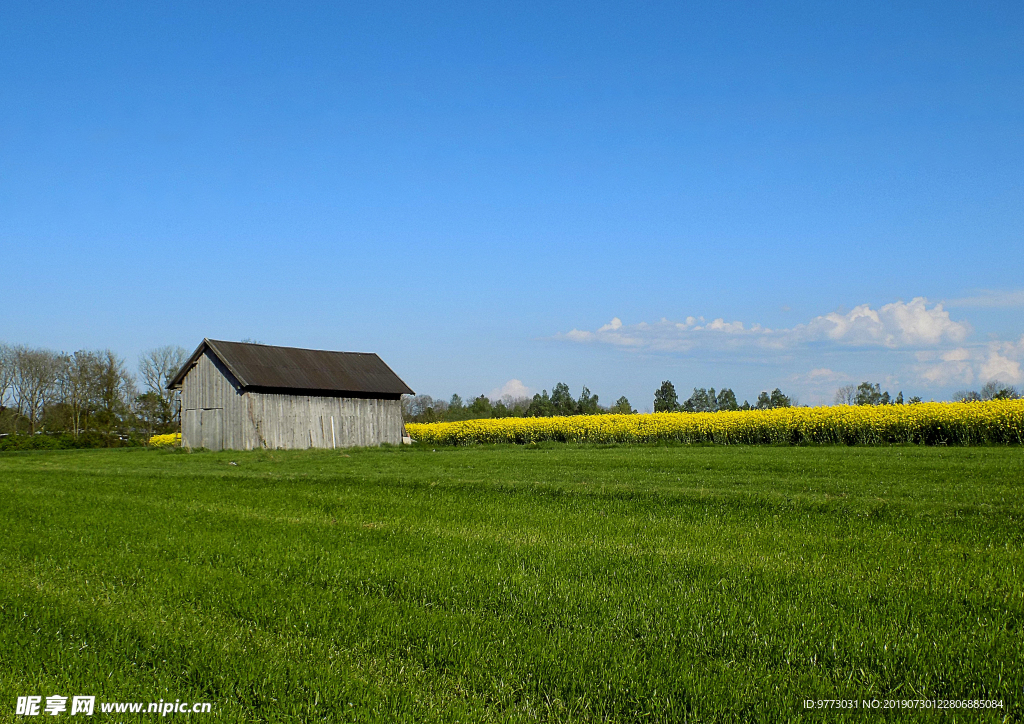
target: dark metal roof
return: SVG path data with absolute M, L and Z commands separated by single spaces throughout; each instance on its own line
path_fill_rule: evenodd
M 312 393 L 356 393 L 361 396 L 415 394 L 376 354 L 315 350 L 205 339 L 168 385 L 169 390 L 179 388 L 185 376 L 206 349 L 210 350 L 227 368 L 243 388 L 268 388 L 282 390 L 300 390 Z

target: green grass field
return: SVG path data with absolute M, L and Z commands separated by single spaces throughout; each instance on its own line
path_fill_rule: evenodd
M 98 701 L 212 701 L 213 715 L 169 715 L 168 720 L 211 721 L 527 722 L 532 721 L 1020 721 L 1024 707 L 1024 451 L 1019 448 L 831 447 L 583 447 L 552 444 L 522 447 L 227 453 L 127 450 L 0 454 L 0 721 L 16 720 L 15 699 L 28 695 L 95 695 Z M 997 699 L 1005 706 L 987 711 L 825 712 L 804 709 L 804 699 Z M 156 717 L 99 714 L 92 720 L 137 721 Z

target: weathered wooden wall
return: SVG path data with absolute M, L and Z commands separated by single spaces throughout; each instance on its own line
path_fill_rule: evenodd
M 206 351 L 184 378 L 182 385 L 182 445 L 188 447 L 205 447 L 209 449 L 298 448 L 322 448 L 378 445 L 382 443 L 401 444 L 401 403 L 397 400 L 368 399 L 264 393 L 239 389 L 232 376 L 211 352 Z
M 378 445 L 384 442 L 401 445 L 401 406 L 398 400 L 386 400 L 273 394 L 246 392 L 248 418 L 252 421 L 253 433 L 257 439 L 251 447 L 282 448 L 322 448 Z

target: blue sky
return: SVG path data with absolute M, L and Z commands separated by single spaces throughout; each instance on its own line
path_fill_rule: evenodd
M 830 402 L 836 386 L 866 380 L 935 400 L 992 378 L 1024 384 L 1024 6 L 1019 3 L 809 3 L 349 4 L 112 4 L 4 3 L 0 19 L 0 340 L 63 349 L 112 347 L 133 362 L 140 351 L 167 343 L 193 348 L 205 337 L 379 353 L 416 391 L 442 397 L 506 390 L 588 385 L 607 404 L 624 394 L 643 411 L 664 378 L 684 392 L 695 386 L 731 386 L 741 399 L 778 386 L 807 403 Z

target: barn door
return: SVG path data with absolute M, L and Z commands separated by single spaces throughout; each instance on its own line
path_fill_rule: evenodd
M 202 447 L 211 450 L 219 450 L 223 449 L 223 408 L 213 408 L 211 409 L 203 409 L 201 422 L 202 430 Z
M 201 416 L 201 411 L 196 409 L 186 409 L 182 411 L 182 446 L 187 448 L 198 447 L 202 447 Z

